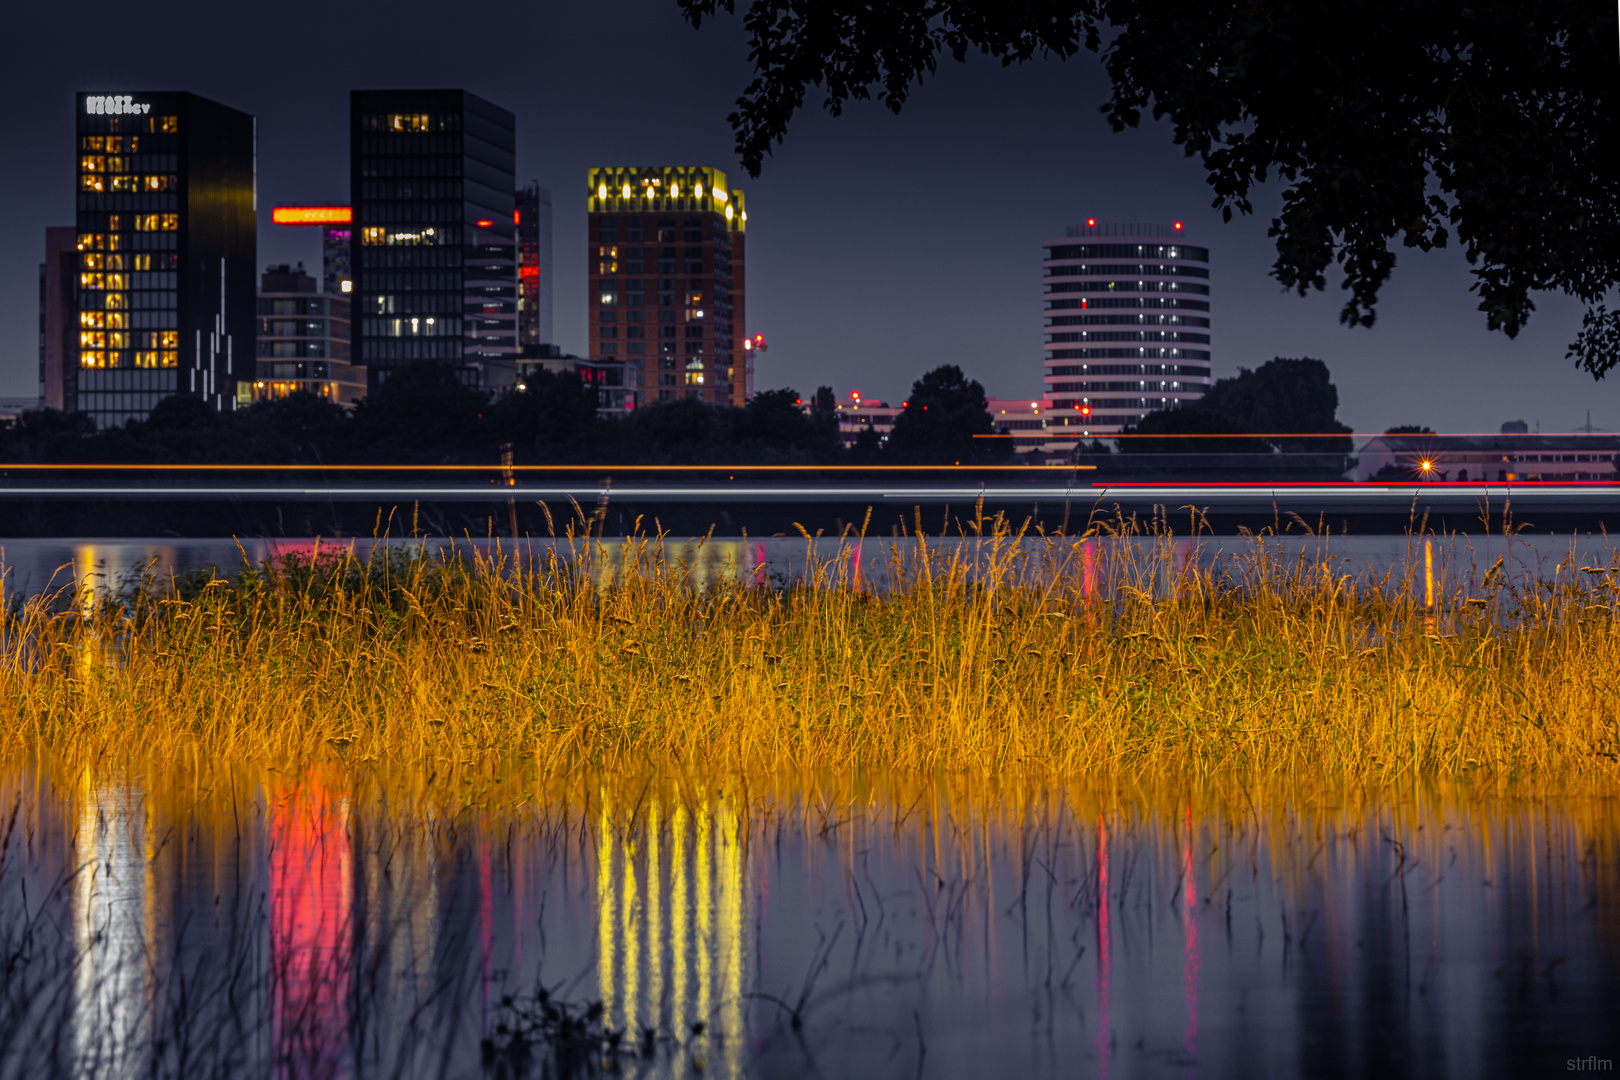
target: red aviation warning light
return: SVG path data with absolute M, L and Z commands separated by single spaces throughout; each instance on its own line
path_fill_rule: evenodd
M 513 215 L 513 222 L 514 226 L 520 226 L 521 222 L 520 214 L 520 210 L 514 208 Z
M 1092 408 L 1088 405 L 1083 405 L 1080 410 L 1082 416 L 1089 417 Z
M 475 222 L 476 227 L 487 228 L 493 226 L 494 222 L 489 219 L 480 219 Z
M 1096 218 L 1088 218 L 1086 224 L 1088 228 L 1096 226 Z
M 1182 222 L 1178 221 L 1174 223 L 1173 228 L 1179 232 L 1183 227 Z

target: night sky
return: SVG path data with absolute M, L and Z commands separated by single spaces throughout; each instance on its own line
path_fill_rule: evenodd
M 1451 431 L 1495 430 L 1504 419 L 1522 418 L 1550 432 L 1580 425 L 1620 428 L 1620 381 L 1594 382 L 1562 357 L 1580 324 L 1578 303 L 1549 295 L 1516 342 L 1485 330 L 1460 252 L 1402 253 L 1373 330 L 1341 328 L 1338 285 L 1302 301 L 1267 276 L 1273 253 L 1266 232 L 1278 193 L 1262 193 L 1254 217 L 1221 224 L 1198 165 L 1172 145 L 1167 124 L 1115 136 L 1096 110 L 1108 88 L 1095 56 L 1005 70 L 989 60 L 946 65 L 898 118 L 868 102 L 833 120 L 812 103 L 756 181 L 738 165 L 725 117 L 751 74 L 739 18 L 691 30 L 671 0 L 584 4 L 321 4 L 79 3 L 8 4 L 0 143 L 7 149 L 0 248 L 0 395 L 33 395 L 37 384 L 37 266 L 43 257 L 43 228 L 73 222 L 73 92 L 189 89 L 258 116 L 259 264 L 320 260 L 318 232 L 271 226 L 268 208 L 285 203 L 348 202 L 348 90 L 361 87 L 465 87 L 517 114 L 519 185 L 535 179 L 553 191 L 556 338 L 569 352 L 586 349 L 585 169 L 594 165 L 689 164 L 719 167 L 746 192 L 749 210 L 748 331 L 766 333 L 771 347 L 757 365 L 756 387 L 859 389 L 865 395 L 899 400 L 924 369 L 955 362 L 998 397 L 1038 396 L 1041 389 L 1041 242 L 1076 220 L 1186 222 L 1186 241 L 1211 248 L 1212 357 L 1218 377 L 1283 354 L 1326 360 L 1340 392 L 1340 417 L 1361 432 L 1409 422 Z

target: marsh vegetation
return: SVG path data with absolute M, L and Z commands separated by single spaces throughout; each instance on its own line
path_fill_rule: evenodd
M 112 592 L 37 594 L 7 606 L 1 674 L 0 1076 L 225 1076 L 944 1075 L 1103 1073 L 1308 1071 L 1326 1055 L 1358 1072 L 1515 1073 L 1600 1050 L 1620 974 L 1613 563 L 1460 564 L 1416 535 L 1397 569 L 1372 579 L 1261 539 L 1217 558 L 1161 535 L 1014 536 L 992 522 L 967 535 L 871 546 L 810 539 L 796 575 L 644 539 L 466 558 L 443 552 L 316 550 L 247 568 L 152 577 Z

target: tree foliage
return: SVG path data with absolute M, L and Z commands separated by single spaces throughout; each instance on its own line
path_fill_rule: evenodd
M 1348 297 L 1340 317 L 1348 325 L 1372 325 L 1379 292 L 1396 265 L 1392 243 L 1425 251 L 1458 241 L 1470 263 L 1487 327 L 1515 336 L 1535 308 L 1531 293 L 1556 290 L 1582 299 L 1589 313 L 1568 355 L 1599 378 L 1620 360 L 1620 315 L 1601 304 L 1620 277 L 1620 106 L 1616 106 L 1616 11 L 1603 0 L 1334 0 L 1308 5 L 1285 0 L 920 0 L 750 0 L 744 15 L 755 73 L 729 118 L 743 164 L 754 176 L 814 87 L 835 116 L 848 102 L 874 98 L 897 113 L 942 58 L 984 53 L 1008 65 L 1041 57 L 1070 58 L 1084 49 L 1099 53 L 1112 81 L 1112 96 L 1101 107 L 1116 130 L 1139 125 L 1145 113 L 1170 121 L 1175 141 L 1202 163 L 1223 218 L 1252 212 L 1253 188 L 1274 176 L 1283 181 L 1282 210 L 1270 225 L 1276 244 L 1275 278 L 1300 294 L 1325 288 L 1327 270 L 1338 265 Z M 678 0 L 692 24 L 735 7 L 735 0 Z
M 1150 413 L 1138 424 L 1124 429 L 1129 436 L 1163 435 L 1183 438 L 1130 437 L 1120 440 L 1122 452 L 1228 453 L 1285 451 L 1290 452 L 1342 453 L 1351 450 L 1350 429 L 1335 418 L 1339 398 L 1324 362 L 1308 358 L 1276 358 L 1253 370 L 1241 369 L 1236 377 L 1218 379 L 1207 395 L 1189 406 Z M 1250 437 L 1246 438 L 1209 438 L 1222 435 Z
M 685 400 L 652 405 L 612 420 L 598 417 L 596 391 L 573 374 L 535 373 L 522 390 L 496 398 L 462 384 L 449 367 L 423 363 L 396 372 L 351 413 L 315 395 L 297 394 L 228 413 L 214 412 L 199 399 L 174 395 L 159 402 L 147 419 L 97 433 L 88 416 L 47 410 L 25 412 L 12 430 L 0 429 L 0 461 L 133 463 L 310 464 L 496 464 L 508 445 L 519 464 L 821 464 L 844 459 L 835 410 L 804 411 L 793 389 L 761 391 L 744 409 Z
M 976 380 L 971 380 L 956 365 L 940 365 L 915 382 L 904 408 L 896 417 L 886 452 L 896 462 L 943 464 L 986 462 L 1007 458 L 1011 440 L 979 437 L 996 433 L 983 389 Z

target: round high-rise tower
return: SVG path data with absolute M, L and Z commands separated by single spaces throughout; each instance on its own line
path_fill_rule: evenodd
M 1049 452 L 1070 450 L 1078 439 L 1110 436 L 1154 410 L 1178 407 L 1202 397 L 1210 387 L 1210 314 L 1208 248 L 1189 245 L 1180 221 L 1169 225 L 1102 223 L 1090 218 L 1084 224 L 1068 226 L 1065 237 L 1043 243 L 1044 373 Z

